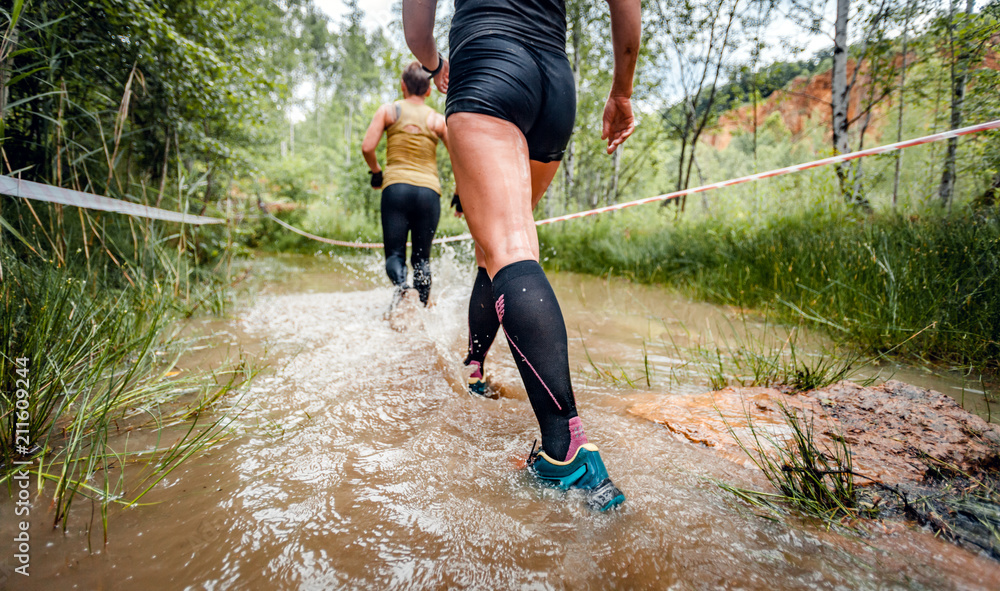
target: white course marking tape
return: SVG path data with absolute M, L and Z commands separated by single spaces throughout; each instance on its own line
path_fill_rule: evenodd
M 14 178 L 0 174 L 0 194 L 46 202 L 74 206 L 88 209 L 118 213 L 138 217 L 183 223 L 193 225 L 218 224 L 225 223 L 225 219 L 181 213 L 87 193 Z
M 783 175 L 791 173 L 916 146 L 992 129 L 1000 129 L 1000 119 L 989 122 L 864 150 L 848 153 L 787 167 L 637 200 L 536 221 L 534 225 L 539 226 L 606 213 L 648 203 L 672 200 L 687 195 Z M 224 223 L 223 219 L 182 214 L 98 196 L 0 176 L 0 193 L 40 200 L 151 218 L 195 224 Z M 322 237 L 301 230 L 275 217 L 261 207 L 268 217 L 286 229 L 313 240 L 337 246 L 360 248 L 384 248 L 384 243 L 367 243 L 340 241 Z M 473 239 L 469 233 L 435 239 L 434 245 Z
M 341 241 L 318 236 L 299 229 L 277 218 L 268 212 L 262 206 L 262 211 L 273 221 L 293 232 L 316 241 L 337 246 L 372 249 L 384 247 L 384 243 L 369 243 Z M 467 233 L 460 235 L 434 239 L 432 244 L 440 244 L 472 239 L 471 234 Z
M 545 219 L 534 222 L 536 226 L 540 226 L 619 210 L 648 203 L 672 200 L 687 195 L 783 175 L 804 170 L 898 150 L 992 129 L 1000 129 L 1000 120 L 989 122 L 864 150 L 839 155 L 792 166 L 678 191 L 637 200 Z M 275 221 L 287 228 L 304 236 L 323 242 L 340 246 L 364 248 L 383 248 L 382 243 L 357 243 L 337 241 L 323 238 L 301 231 L 267 214 Z M 471 234 L 465 234 L 434 240 L 435 244 L 471 239 Z

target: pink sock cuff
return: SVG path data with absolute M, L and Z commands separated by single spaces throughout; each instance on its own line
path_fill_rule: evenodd
M 471 366 L 475 366 L 475 368 L 469 377 L 479 378 L 483 377 L 481 364 L 477 361 L 470 361 L 468 365 Z
M 565 461 L 567 461 L 572 458 L 580 446 L 589 443 L 584 431 L 581 419 L 578 417 L 574 417 L 569 420 L 568 426 L 570 433 L 570 443 Z

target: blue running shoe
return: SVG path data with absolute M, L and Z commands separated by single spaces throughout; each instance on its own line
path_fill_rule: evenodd
M 487 385 L 485 380 L 480 377 L 470 377 L 468 380 L 468 388 L 470 393 L 482 397 L 489 397 L 487 393 Z
M 487 384 L 482 372 L 482 365 L 476 361 L 472 361 L 465 367 L 468 374 L 467 384 L 469 392 L 474 395 L 481 397 L 488 398 L 487 388 Z
M 596 445 L 587 443 L 578 448 L 572 459 L 562 462 L 554 460 L 541 450 L 535 451 L 534 444 L 528 460 L 528 468 L 543 482 L 563 490 L 574 488 L 585 490 L 588 506 L 595 511 L 606 511 L 625 502 L 625 496 L 611 481 Z

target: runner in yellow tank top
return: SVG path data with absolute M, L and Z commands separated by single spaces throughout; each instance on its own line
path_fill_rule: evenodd
M 386 164 L 382 185 L 383 189 L 397 183 L 405 183 L 414 186 L 429 188 L 440 195 L 440 184 L 438 176 L 436 157 L 436 147 L 439 136 L 430 130 L 428 122 L 444 127 L 443 117 L 421 101 L 419 105 L 409 100 L 404 100 L 393 103 L 396 119 L 386 130 L 387 139 Z
M 431 285 L 430 252 L 440 215 L 440 183 L 437 170 L 436 147 L 439 140 L 448 146 L 447 130 L 444 117 L 424 103 L 430 92 L 430 80 L 418 62 L 413 62 L 404 70 L 401 80 L 403 100 L 382 105 L 376 112 L 363 140 L 362 151 L 370 170 L 372 188 L 382 189 L 381 211 L 387 275 L 396 287 L 394 305 L 407 288 L 406 245 L 408 234 L 412 243 L 411 262 L 413 269 L 413 287 L 418 291 L 421 302 L 427 305 Z M 387 161 L 384 173 L 379 165 L 375 152 L 383 134 L 387 135 Z

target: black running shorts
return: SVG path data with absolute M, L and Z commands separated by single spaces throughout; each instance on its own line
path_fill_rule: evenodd
M 449 86 L 446 105 L 446 117 L 458 112 L 477 113 L 499 118 L 515 124 L 527 139 L 530 160 L 548 162 L 561 160 L 573 129 L 576 111 L 575 85 L 572 71 L 565 54 L 526 45 L 506 36 L 484 35 L 467 40 L 451 56 Z

